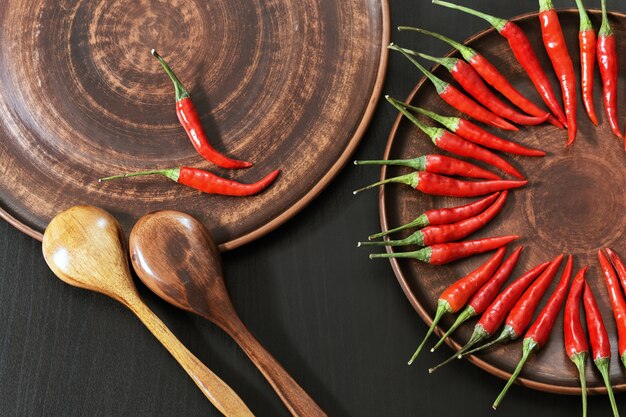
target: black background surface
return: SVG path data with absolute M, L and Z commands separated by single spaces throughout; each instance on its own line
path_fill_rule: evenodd
M 379 170 L 348 166 L 312 204 L 282 227 L 258 241 L 223 255 L 228 288 L 242 319 L 266 347 L 331 416 L 481 416 L 493 413 L 490 406 L 505 382 L 461 360 L 430 377 L 425 369 L 449 356 L 449 349 L 422 355 L 411 368 L 405 363 L 427 328 L 404 297 L 387 261 L 369 261 L 365 251 L 356 248 L 355 242 L 379 228 L 377 192 L 352 197 L 351 190 L 377 179 Z M 18 232 L 4 222 L 0 223 L 0 416 L 202 416 L 219 415 L 177 364 L 130 312 L 106 297 L 73 288 L 57 280 L 44 264 L 40 243 Z M 240 394 L 258 416 L 289 416 L 268 384 L 234 343 L 211 323 L 174 309 L 139 286 L 149 304 L 187 346 Z M 433 29 L 460 40 L 488 26 L 482 20 L 432 5 L 428 0 L 391 0 L 392 29 L 399 25 L 413 25 Z M 497 414 L 505 416 L 579 416 L 580 398 L 548 394 L 514 386 Z M 355 157 L 361 159 L 381 156 L 396 113 L 383 99 Z M 391 54 L 384 93 L 405 98 L 419 78 L 414 68 L 399 55 Z M 504 18 L 536 10 L 538 1 L 478 0 L 463 3 Z M 443 44 L 393 30 L 392 40 L 437 56 L 449 51 Z M 611 412 L 606 396 L 589 397 L 589 416 L 608 416 Z M 626 12 L 624 1 L 607 1 L 610 9 Z M 626 396 L 617 394 L 618 404 L 626 414 Z M 555 1 L 556 7 L 574 7 L 574 1 Z M 586 1 L 588 7 L 599 7 L 599 1 Z M 578 47 L 569 44 L 571 53 Z

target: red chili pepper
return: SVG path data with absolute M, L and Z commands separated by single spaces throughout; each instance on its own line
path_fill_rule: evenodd
M 417 171 L 423 171 L 438 174 L 468 177 L 468 178 L 487 179 L 497 180 L 502 178 L 497 175 L 474 164 L 454 158 L 442 155 L 424 155 L 413 159 L 397 160 L 376 160 L 354 161 L 354 165 L 386 165 L 403 166 L 415 169 Z
M 536 89 L 545 103 L 558 119 L 558 120 L 551 116 L 547 121 L 561 129 L 566 122 L 566 118 L 562 108 L 555 94 L 551 84 L 536 55 L 528 38 L 519 26 L 513 22 L 486 14 L 466 7 L 443 1 L 433 0 L 433 4 L 439 5 L 462 11 L 484 19 L 496 29 L 508 42 L 516 58 L 527 74 L 533 83 Z M 538 115 L 526 110 L 530 114 Z
M 174 84 L 176 96 L 176 113 L 190 140 L 198 153 L 206 159 L 214 164 L 223 168 L 234 169 L 251 167 L 253 163 L 231 159 L 221 154 L 211 146 L 204 130 L 199 116 L 189 94 L 165 61 L 153 48 L 152 53 L 159 61 Z
M 512 154 L 533 157 L 538 157 L 547 155 L 544 151 L 528 148 L 511 141 L 500 138 L 476 125 L 468 120 L 456 117 L 446 117 L 422 108 L 409 105 L 405 103 L 400 104 L 407 109 L 417 112 L 430 118 L 436 121 L 457 135 L 473 143 L 489 148 Z
M 505 130 L 518 131 L 519 129 L 505 120 L 501 117 L 486 109 L 465 95 L 453 86 L 437 77 L 420 64 L 403 49 L 393 44 L 389 44 L 389 48 L 400 52 L 412 62 L 434 85 L 438 95 L 447 103 L 456 109 L 479 121 Z
M 522 357 L 513 373 L 502 391 L 494 402 L 492 407 L 495 411 L 508 391 L 510 387 L 517 378 L 531 354 L 543 348 L 548 341 L 554 324 L 568 293 L 568 288 L 572 272 L 572 256 L 570 255 L 560 281 L 557 287 L 540 313 L 535 321 L 528 330 L 525 335 L 523 342 L 523 352 Z
M 589 348 L 585 332 L 582 326 L 580 315 L 581 298 L 585 282 L 585 275 L 588 269 L 588 265 L 579 271 L 574 279 L 567 298 L 564 311 L 564 342 L 565 350 L 568 356 L 578 369 L 580 378 L 582 397 L 583 417 L 587 416 L 586 380 L 585 377 L 585 368 L 587 359 L 589 352 Z
M 581 83 L 583 102 L 587 113 L 594 125 L 598 126 L 598 120 L 595 112 L 593 100 L 594 76 L 594 70 L 596 59 L 596 48 L 597 38 L 592 24 L 581 0 L 575 0 L 579 11 L 580 17 L 579 43 L 580 49 L 581 73 Z
M 392 183 L 399 183 L 408 185 L 426 194 L 455 197 L 474 197 L 514 188 L 518 188 L 526 185 L 529 181 L 501 180 L 477 181 L 464 181 L 453 178 L 425 172 L 414 172 L 391 178 L 377 182 L 352 192 L 355 194 L 381 185 Z
M 387 96 L 386 99 L 414 124 L 431 138 L 432 142 L 439 148 L 463 157 L 468 157 L 488 163 L 517 178 L 524 179 L 523 175 L 514 167 L 504 159 L 494 153 L 471 142 L 467 141 L 452 133 L 444 129 L 431 127 L 427 126 L 422 123 L 411 113 L 404 106 L 401 102 Z
M 157 174 L 162 175 L 174 181 L 209 194 L 215 194 L 233 196 L 247 196 L 259 193 L 269 186 L 276 178 L 279 174 L 281 170 L 275 170 L 259 181 L 251 184 L 245 184 L 217 176 L 211 172 L 189 167 L 180 167 L 168 169 L 147 171 L 123 174 L 100 179 L 99 181 L 107 181 L 122 178 Z
M 568 145 L 573 143 L 575 139 L 577 130 L 576 113 L 577 106 L 576 87 L 576 77 L 573 64 L 570 56 L 568 52 L 567 47 L 558 17 L 551 0 L 539 0 L 540 8 L 539 18 L 541 25 L 543 42 L 554 69 L 560 82 L 567 120 L 568 134 Z
M 618 350 L 620 358 L 626 367 L 626 301 L 624 298 L 618 277 L 611 263 L 601 250 L 598 250 L 598 257 L 611 303 L 614 317 L 618 333 Z
M 469 47 L 442 35 L 433 32 L 418 28 L 408 27 L 399 27 L 398 30 L 410 30 L 419 32 L 436 38 L 447 43 L 454 48 L 458 50 L 463 57 L 480 75 L 484 80 L 517 106 L 529 114 L 548 119 L 549 115 L 546 111 L 541 109 L 525 97 L 514 87 L 510 83 L 503 74 L 482 55 L 475 50 Z
M 535 267 L 518 278 L 503 291 L 487 308 L 474 328 L 472 335 L 467 343 L 453 355 L 445 361 L 434 367 L 428 370 L 430 374 L 439 368 L 457 358 L 460 358 L 473 347 L 480 342 L 492 336 L 500 326 L 511 309 L 526 289 L 539 275 L 543 273 L 550 264 L 548 261 Z
M 594 362 L 601 374 L 608 392 L 610 401 L 614 416 L 619 417 L 619 415 L 615 401 L 610 380 L 608 371 L 611 357 L 610 341 L 605 327 L 603 321 L 601 313 L 598 307 L 589 284 L 585 281 L 585 288 L 583 297 L 587 326 Z
M 438 300 L 436 313 L 432 323 L 427 332 L 424 338 L 413 355 L 408 362 L 410 366 L 417 357 L 428 339 L 441 319 L 445 314 L 457 312 L 465 305 L 470 297 L 483 285 L 491 278 L 502 261 L 506 252 L 506 247 L 502 247 L 485 263 L 448 287 L 441 295 Z
M 486 238 L 475 240 L 459 242 L 439 244 L 424 248 L 417 251 L 409 252 L 370 254 L 370 259 L 383 258 L 410 258 L 434 265 L 441 265 L 449 263 L 459 259 L 490 251 L 502 247 L 520 237 L 516 235 Z
M 481 212 L 491 205 L 498 197 L 500 193 L 495 193 L 486 197 L 463 206 L 448 208 L 434 209 L 428 210 L 410 222 L 406 224 L 390 230 L 372 235 L 367 238 L 371 240 L 386 236 L 386 235 L 411 228 L 420 228 L 428 226 L 432 226 L 455 223 L 474 216 Z
M 436 244 L 456 241 L 464 238 L 483 228 L 488 223 L 500 213 L 506 201 L 508 195 L 508 191 L 504 191 L 492 206 L 491 206 L 481 213 L 475 216 L 456 223 L 436 226 L 429 226 L 417 231 L 404 239 L 398 240 L 359 242 L 358 246 L 402 246 L 406 245 L 431 246 Z
M 525 115 L 516 111 L 502 101 L 486 86 L 481 77 L 471 65 L 457 58 L 439 58 L 409 50 L 404 48 L 404 51 L 412 55 L 421 57 L 439 64 L 446 68 L 457 82 L 475 99 L 481 104 L 494 113 L 517 124 L 532 126 L 544 123 L 549 118 L 549 113 L 545 112 L 543 116 L 539 117 Z
M 473 317 L 483 313 L 493 301 L 504 284 L 511 274 L 517 263 L 524 246 L 520 246 L 517 250 L 512 253 L 500 266 L 488 282 L 483 285 L 474 295 L 467 304 L 465 308 L 458 316 L 454 323 L 445 333 L 431 350 L 433 352 L 442 345 L 449 335 L 451 334 L 462 324 Z
M 505 321 L 505 325 L 502 332 L 495 340 L 474 349 L 465 354 L 472 354 L 498 344 L 511 340 L 515 340 L 520 337 L 531 321 L 535 310 L 545 292 L 550 285 L 560 265 L 564 256 L 560 255 L 553 260 L 549 266 L 535 282 L 528 288 L 509 313 Z M 566 265 L 565 270 L 572 268 L 571 255 Z
M 605 248 L 606 252 L 610 259 L 617 273 L 622 285 L 622 287 L 626 292 L 626 267 L 618 255 L 610 248 Z
M 597 56 L 601 78 L 603 83 L 603 98 L 605 110 L 612 130 L 622 140 L 622 135 L 619 126 L 617 111 L 618 62 L 616 48 L 615 34 L 614 34 L 608 19 L 606 8 L 605 0 L 602 0 L 602 24 L 599 32 L 597 46 Z

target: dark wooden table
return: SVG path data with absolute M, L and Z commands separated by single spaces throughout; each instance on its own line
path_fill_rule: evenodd
M 445 358 L 451 352 L 446 348 L 434 354 L 423 354 L 414 366 L 408 367 L 405 362 L 427 329 L 403 295 L 387 262 L 368 260 L 365 251 L 356 248 L 356 241 L 379 228 L 376 192 L 353 197 L 350 191 L 377 178 L 377 170 L 348 166 L 308 208 L 270 235 L 224 256 L 227 285 L 241 317 L 261 341 L 331 416 L 481 416 L 492 412 L 490 406 L 504 382 L 465 362 L 456 363 L 429 377 L 427 367 Z M 130 313 L 106 297 L 69 287 L 55 278 L 45 265 L 39 243 L 0 222 L 0 416 L 205 416 L 218 414 L 169 355 Z M 153 308 L 198 357 L 224 378 L 259 416 L 288 416 L 274 392 L 233 342 L 215 326 L 163 303 L 141 286 L 142 293 Z M 460 40 L 486 27 L 485 22 L 431 5 L 428 0 L 392 0 L 392 28 L 404 23 L 434 29 Z M 509 416 L 572 416 L 580 414 L 580 399 L 533 391 L 515 386 L 497 414 Z M 381 157 L 396 112 L 382 101 L 355 158 Z M 385 93 L 404 98 L 419 78 L 413 68 L 399 55 L 391 55 Z M 463 2 L 504 17 L 535 10 L 538 2 L 529 0 L 514 1 L 479 0 Z M 393 32 L 392 39 L 435 55 L 449 50 L 443 44 Z M 607 397 L 599 396 L 589 398 L 589 416 L 611 415 Z M 609 8 L 625 12 L 626 3 L 608 0 Z M 573 7 L 573 1 L 555 1 L 557 7 Z M 626 396 L 616 396 L 623 412 Z M 599 1 L 587 1 L 588 6 L 599 7 Z

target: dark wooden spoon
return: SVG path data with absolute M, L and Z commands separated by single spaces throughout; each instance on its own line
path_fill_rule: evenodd
M 192 216 L 175 211 L 161 211 L 143 216 L 133 228 L 130 237 L 130 250 L 132 263 L 138 275 L 145 285 L 164 300 L 180 308 L 202 316 L 220 327 L 235 340 L 272 386 L 293 416 L 322 416 L 326 415 L 312 399 L 262 346 L 254 337 L 239 318 L 232 304 L 226 289 L 222 273 L 220 253 L 207 229 Z

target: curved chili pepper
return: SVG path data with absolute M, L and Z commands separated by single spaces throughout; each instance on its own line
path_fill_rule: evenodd
M 358 246 L 403 246 L 407 245 L 430 246 L 441 243 L 456 241 L 464 238 L 483 228 L 488 223 L 500 213 L 506 201 L 508 195 L 508 191 L 504 191 L 492 206 L 476 216 L 463 220 L 457 223 L 435 226 L 429 226 L 417 231 L 404 239 L 398 240 L 379 241 L 359 242 Z
M 521 246 L 511 254 L 500 266 L 497 271 L 493 274 L 492 278 L 479 289 L 470 300 L 464 310 L 458 316 L 454 323 L 444 334 L 431 350 L 433 352 L 444 343 L 448 336 L 454 332 L 459 326 L 471 318 L 483 313 L 489 306 L 498 294 L 499 291 L 511 274 L 516 265 L 524 247 Z
M 539 275 L 543 273 L 550 264 L 550 262 L 546 262 L 533 268 L 518 278 L 503 291 L 489 306 L 482 315 L 475 327 L 469 341 L 449 358 L 435 367 L 429 369 L 429 374 L 441 367 L 457 358 L 461 358 L 466 352 L 480 342 L 492 336 L 500 326 L 511 309 L 526 289 Z
M 448 287 L 441 295 L 438 300 L 436 312 L 433 321 L 424 338 L 408 362 L 410 366 L 418 356 L 426 342 L 433 332 L 440 320 L 445 314 L 454 313 L 458 311 L 466 304 L 468 299 L 483 285 L 491 278 L 502 261 L 506 252 L 506 247 L 502 247 L 489 259 L 482 265 Z
M 165 61 L 153 48 L 152 53 L 160 63 L 174 84 L 176 96 L 176 113 L 180 122 L 197 152 L 206 159 L 214 164 L 223 168 L 234 169 L 251 167 L 253 164 L 249 162 L 236 160 L 226 157 L 220 153 L 211 146 L 204 130 L 199 116 L 189 94 Z
M 474 164 L 454 158 L 442 155 L 423 155 L 416 158 L 401 160 L 374 160 L 354 161 L 354 165 L 384 165 L 403 166 L 415 169 L 417 171 L 423 171 L 438 174 L 468 177 L 468 178 L 487 179 L 497 180 L 502 178 L 497 175 Z
M 383 180 L 354 191 L 353 194 L 382 185 L 392 183 L 397 183 L 409 185 L 413 188 L 426 194 L 455 197 L 471 197 L 480 196 L 498 191 L 522 187 L 529 181 L 503 180 L 473 181 L 464 181 L 449 177 L 421 171 L 423 172 L 415 172 Z
M 594 363 L 602 375 L 609 397 L 614 417 L 619 417 L 619 415 L 613 393 L 608 371 L 611 357 L 610 341 L 599 309 L 589 284 L 585 281 L 585 286 L 583 300 L 586 316 L 586 320 L 593 357 Z
M 457 58 L 439 58 L 410 50 L 404 49 L 408 54 L 419 56 L 423 58 L 439 64 L 446 68 L 457 82 L 475 99 L 481 104 L 494 113 L 517 124 L 532 126 L 544 123 L 549 118 L 549 113 L 545 113 L 542 117 L 529 116 L 518 112 L 503 102 L 486 86 L 481 77 L 472 66 Z
M 415 227 L 418 228 L 454 223 L 461 221 L 474 216 L 481 212 L 491 205 L 498 197 L 500 193 L 495 193 L 486 197 L 463 206 L 448 208 L 434 209 L 428 210 L 410 222 L 406 224 L 390 230 L 372 235 L 367 238 L 370 240 L 379 238 L 389 234 Z
M 621 283 L 623 289 L 626 291 L 626 267 L 620 258 L 613 250 L 609 248 L 604 248 L 611 261 L 617 273 Z
M 539 150 L 528 148 L 514 142 L 498 137 L 465 119 L 454 117 L 443 116 L 420 107 L 413 106 L 405 103 L 400 104 L 407 109 L 419 113 L 428 117 L 442 125 L 452 132 L 465 139 L 476 144 L 492 149 L 512 154 L 533 157 L 538 157 L 545 156 L 546 152 Z
M 437 77 L 425 68 L 407 53 L 404 49 L 397 46 L 392 43 L 389 48 L 400 52 L 416 66 L 434 85 L 438 95 L 447 103 L 456 109 L 479 121 L 505 130 L 518 131 L 519 129 L 505 120 L 501 117 L 486 109 L 465 95 L 453 86 Z
M 598 257 L 611 303 L 618 334 L 618 351 L 620 358 L 626 367 L 626 301 L 624 298 L 618 277 L 611 263 L 601 250 L 598 250 Z
M 567 121 L 568 133 L 568 145 L 572 144 L 576 138 L 577 129 L 576 112 L 577 108 L 576 85 L 576 77 L 573 64 L 569 54 L 557 13 L 555 10 L 551 0 L 539 0 L 540 8 L 539 19 L 541 24 L 542 36 L 544 45 L 560 83 L 561 87 Z
M 513 22 L 483 13 L 470 8 L 439 0 L 433 0 L 433 4 L 439 5 L 468 13 L 483 19 L 493 26 L 507 41 L 517 60 L 523 68 L 533 83 L 537 91 L 546 105 L 556 116 L 558 120 L 551 116 L 548 118 L 548 122 L 562 129 L 566 123 L 566 118 L 562 108 L 555 94 L 551 84 L 536 55 L 528 38 L 519 26 Z M 538 115 L 526 110 L 530 114 Z
M 231 196 L 247 196 L 259 193 L 268 187 L 276 178 L 279 174 L 281 170 L 275 170 L 259 181 L 251 184 L 246 184 L 220 177 L 210 172 L 190 167 L 180 167 L 168 169 L 145 171 L 142 172 L 130 173 L 103 178 L 98 181 L 107 181 L 122 178 L 157 174 L 162 175 L 174 181 L 209 194 L 215 194 Z
M 585 282 L 585 275 L 588 269 L 587 265 L 579 271 L 574 279 L 567 298 L 564 311 L 564 344 L 567 355 L 577 368 L 579 375 L 581 385 L 583 417 L 587 416 L 587 401 L 585 371 L 586 362 L 589 352 L 589 347 L 585 333 L 581 323 L 580 312 L 581 298 Z
M 463 57 L 476 71 L 489 84 L 502 94 L 514 104 L 526 112 L 534 116 L 549 119 L 549 113 L 541 109 L 525 97 L 514 87 L 510 83 L 503 74 L 499 71 L 482 55 L 475 50 L 469 47 L 437 33 L 418 28 L 401 26 L 398 30 L 407 30 L 416 31 L 436 38 L 448 44 L 460 52 Z
M 593 124 L 598 126 L 598 120 L 595 112 L 593 100 L 594 76 L 594 70 L 596 59 L 596 48 L 597 38 L 592 24 L 581 0 L 575 0 L 579 11 L 580 19 L 579 41 L 581 68 L 581 85 L 583 101 L 586 111 Z
M 535 321 L 527 331 L 523 340 L 523 350 L 522 357 L 513 373 L 503 389 L 492 405 L 494 411 L 499 406 L 508 391 L 510 387 L 517 378 L 531 354 L 543 348 L 549 339 L 551 331 L 567 295 L 572 271 L 572 258 L 570 254 L 567 264 L 557 287 L 540 313 Z
M 431 127 L 427 126 L 422 123 L 411 113 L 404 106 L 401 102 L 387 96 L 386 99 L 415 125 L 430 137 L 433 143 L 439 148 L 463 157 L 468 157 L 488 163 L 517 178 L 524 179 L 523 175 L 514 167 L 504 159 L 494 153 L 471 142 L 467 141 L 452 133 L 444 129 Z
M 545 292 L 550 285 L 560 265 L 564 256 L 560 255 L 553 260 L 549 266 L 535 282 L 528 288 L 509 313 L 505 321 L 505 325 L 500 335 L 494 340 L 465 353 L 465 355 L 475 353 L 510 340 L 515 340 L 520 337 L 531 321 L 535 310 Z M 572 269 L 572 259 L 570 255 L 564 271 Z
M 608 19 L 605 0 L 602 0 L 602 24 L 598 34 L 597 49 L 597 56 L 601 78 L 603 83 L 603 101 L 606 112 L 612 131 L 622 140 L 622 135 L 619 126 L 617 111 L 618 62 L 616 48 L 615 36 Z
M 459 259 L 490 251 L 502 247 L 519 238 L 516 234 L 507 236 L 494 237 L 468 241 L 438 244 L 412 252 L 383 253 L 377 254 L 370 254 L 369 259 L 384 258 L 410 258 L 434 265 L 441 265 L 449 263 Z

